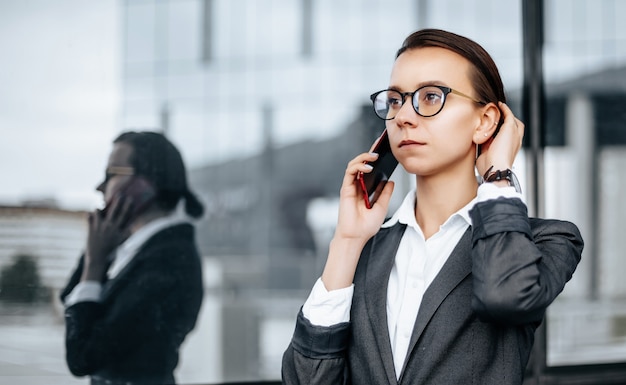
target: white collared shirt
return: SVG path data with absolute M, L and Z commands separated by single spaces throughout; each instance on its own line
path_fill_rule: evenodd
M 414 211 L 416 195 L 415 190 L 410 191 L 396 212 L 382 227 L 390 227 L 399 222 L 408 226 L 401 240 L 389 278 L 387 293 L 387 313 L 388 327 L 397 379 L 399 378 L 408 352 L 408 346 L 422 298 L 426 290 L 444 265 L 452 251 L 471 223 L 469 212 L 475 203 L 502 197 L 523 199 L 522 195 L 516 192 L 513 187 L 498 187 L 489 182 L 479 185 L 477 197 L 455 213 L 451 215 L 435 234 L 426 241 L 421 229 L 416 221 Z M 312 324 L 320 326 L 329 326 L 349 321 L 350 310 L 354 286 L 328 292 L 319 278 L 318 279 L 302 309 L 304 315 Z
M 405 198 L 402 204 L 391 219 L 384 223 L 382 227 L 390 227 L 399 222 L 408 226 L 400 242 L 388 283 L 386 308 L 389 334 L 394 360 L 394 364 L 398 378 L 405 360 L 418 311 L 424 294 L 426 290 L 447 260 L 452 251 L 471 223 L 469 216 L 469 211 L 474 205 L 475 199 L 449 217 L 436 233 L 427 240 L 415 219 L 415 191 L 411 191 Z
M 115 278 L 132 260 L 142 245 L 155 234 L 165 228 L 189 222 L 185 215 L 175 210 L 173 213 L 167 216 L 161 217 L 147 223 L 134 233 L 113 251 L 113 261 L 107 272 L 108 279 Z M 84 281 L 78 283 L 65 299 L 64 304 L 68 307 L 78 302 L 83 302 L 87 301 L 96 302 L 100 301 L 102 290 L 102 283 L 95 281 Z

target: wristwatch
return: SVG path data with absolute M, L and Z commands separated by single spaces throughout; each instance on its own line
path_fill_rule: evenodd
M 507 180 L 510 186 L 514 187 L 516 192 L 522 193 L 520 184 L 515 174 L 511 169 L 499 170 L 492 170 L 493 166 L 487 170 L 487 171 L 483 177 L 484 182 L 492 182 L 504 180 Z

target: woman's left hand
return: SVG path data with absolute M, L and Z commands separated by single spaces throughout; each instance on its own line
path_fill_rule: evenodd
M 476 168 L 482 177 L 492 166 L 492 170 L 500 170 L 511 169 L 515 158 L 521 147 L 524 133 L 524 123 L 514 116 L 511 110 L 505 103 L 499 102 L 499 107 L 503 115 L 504 119 L 503 123 L 497 135 L 491 138 L 481 145 L 482 149 L 481 155 L 476 159 Z

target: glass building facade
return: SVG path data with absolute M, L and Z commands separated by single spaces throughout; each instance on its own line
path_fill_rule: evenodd
M 347 161 L 368 148 L 384 127 L 370 109 L 369 94 L 386 87 L 396 51 L 406 36 L 414 30 L 427 27 L 446 29 L 476 40 L 492 54 L 500 70 L 513 111 L 523 120 L 526 52 L 524 46 L 525 17 L 523 0 L 300 0 L 121 0 L 122 98 L 120 129 L 148 129 L 162 131 L 180 148 L 190 170 L 191 183 L 208 209 L 198 226 L 198 240 L 205 263 L 205 299 L 197 327 L 184 344 L 177 376 L 181 384 L 206 384 L 241 381 L 280 381 L 280 359 L 291 337 L 297 313 L 322 269 L 336 217 L 338 191 Z M 596 373 L 620 373 L 626 363 L 626 281 L 621 278 L 626 268 L 626 242 L 620 217 L 626 214 L 626 70 L 626 2 L 617 0 L 544 0 L 542 7 L 543 23 L 534 27 L 540 32 L 544 92 L 542 133 L 539 150 L 524 149 L 515 164 L 533 215 L 569 220 L 579 225 L 585 242 L 583 259 L 571 282 L 550 309 L 529 368 L 529 383 L 560 383 L 571 371 L 589 369 L 581 378 L 591 384 Z M 391 207 L 396 206 L 414 182 L 400 170 L 393 175 L 398 184 Z

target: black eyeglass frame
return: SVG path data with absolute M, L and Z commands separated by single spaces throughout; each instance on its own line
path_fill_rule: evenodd
M 103 182 L 101 183 L 104 185 L 113 177 L 117 175 L 130 176 L 136 175 L 135 174 L 135 170 L 133 167 L 127 166 L 111 166 L 113 167 L 108 167 L 105 172 L 105 178 Z
M 422 117 L 431 117 L 437 115 L 443 108 L 447 99 L 447 95 L 451 93 L 457 95 L 464 97 L 474 102 L 485 106 L 487 103 L 449 87 L 438 85 L 425 85 L 412 92 L 401 92 L 395 89 L 386 89 L 378 91 L 370 95 L 370 99 L 373 104 L 374 111 L 377 117 L 385 121 L 394 119 L 397 114 L 390 118 L 382 117 L 377 113 L 375 101 L 378 95 L 384 92 L 391 91 L 395 92 L 401 95 L 402 102 L 400 108 L 402 108 L 406 100 L 406 96 L 411 96 L 411 104 L 415 112 Z M 443 100 L 438 111 L 432 114 L 426 115 L 420 113 L 414 103 L 414 95 L 423 89 L 428 87 L 432 87 L 440 89 L 443 93 Z

